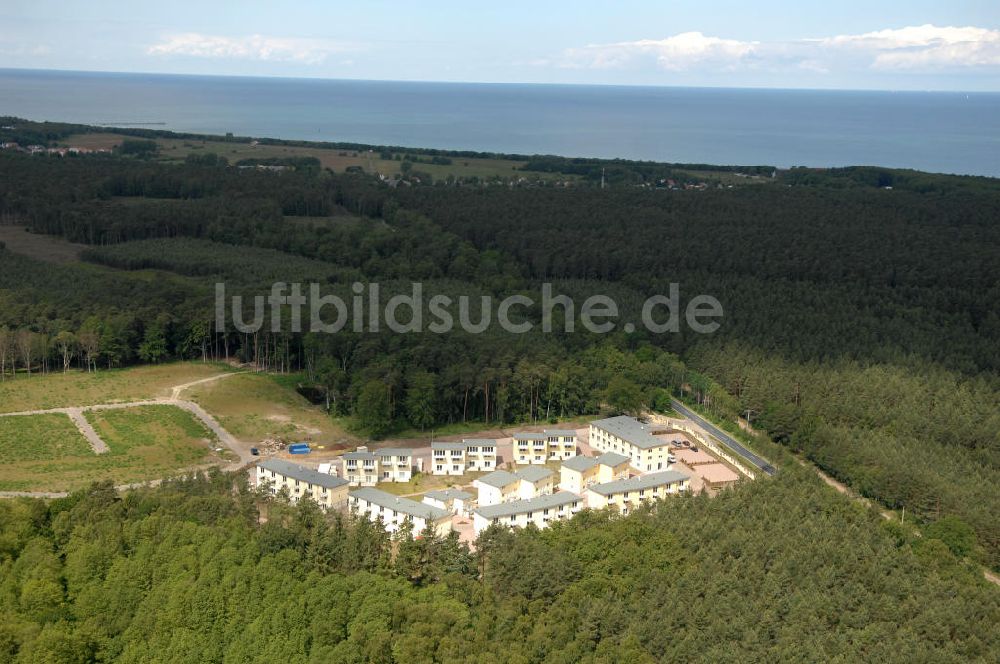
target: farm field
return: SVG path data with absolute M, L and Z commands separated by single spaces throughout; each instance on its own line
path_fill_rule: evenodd
M 361 167 L 367 172 L 375 172 L 390 176 L 400 173 L 400 161 L 381 159 L 378 153 L 374 152 L 369 156 L 368 152 L 325 148 L 272 145 L 260 145 L 252 146 L 247 143 L 177 138 L 156 138 L 162 160 L 183 160 L 190 154 L 214 153 L 226 157 L 231 164 L 243 159 L 258 158 L 316 157 L 324 167 L 330 168 L 339 173 L 351 166 Z M 497 176 L 510 177 L 526 162 L 501 159 L 451 157 L 453 164 L 445 165 L 422 163 L 414 163 L 414 170 L 428 173 L 437 179 L 450 175 L 485 178 Z M 126 137 L 118 134 L 100 133 L 74 135 L 65 140 L 66 145 L 94 149 L 115 147 Z M 541 177 L 565 179 L 569 176 L 537 173 Z
M 359 440 L 347 432 L 320 408 L 313 405 L 295 391 L 296 376 L 276 376 L 246 373 L 223 380 L 194 386 L 185 392 L 185 397 L 196 402 L 215 417 L 228 431 L 241 440 L 258 441 L 270 438 L 280 438 L 289 441 L 307 441 L 316 446 L 341 447 L 356 444 Z
M 95 373 L 76 372 L 31 376 L 19 375 L 17 379 L 0 382 L 0 412 L 5 413 L 56 408 L 83 406 L 114 402 L 133 401 L 169 396 L 174 386 L 206 378 L 233 370 L 228 365 L 208 363 L 180 362 L 158 365 L 150 365 L 127 369 L 101 370 Z
M 94 481 L 111 480 L 119 485 L 158 479 L 177 471 L 194 466 L 224 460 L 212 451 L 213 435 L 188 413 L 173 406 L 150 406 L 117 410 L 89 412 L 85 415 L 112 450 L 100 456 L 92 452 L 85 439 L 65 415 L 53 414 L 0 418 L 0 491 L 69 491 L 84 487 Z
M 87 246 L 70 242 L 56 236 L 28 232 L 23 226 L 9 225 L 0 225 L 0 241 L 12 252 L 50 263 L 64 264 L 78 261 L 80 252 Z

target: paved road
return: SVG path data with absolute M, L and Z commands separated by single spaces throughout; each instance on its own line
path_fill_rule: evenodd
M 765 473 L 772 476 L 776 473 L 776 469 L 769 463 L 753 453 L 724 431 L 714 425 L 675 399 L 671 399 L 673 408 L 678 412 L 692 420 L 751 464 Z

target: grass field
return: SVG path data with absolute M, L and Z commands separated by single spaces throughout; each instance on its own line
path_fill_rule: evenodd
M 236 437 L 247 441 L 257 441 L 269 438 L 280 438 L 290 441 L 305 441 L 328 448 L 335 446 L 353 445 L 360 441 L 350 434 L 320 408 L 313 405 L 294 390 L 299 376 L 277 376 L 247 373 L 210 383 L 195 386 L 185 393 L 186 397 L 198 403 L 219 420 L 220 424 Z
M 11 252 L 16 253 L 47 262 L 63 264 L 78 261 L 80 252 L 87 246 L 70 242 L 55 236 L 31 233 L 20 226 L 10 226 L 0 225 L 0 242 L 4 243 Z
M 0 383 L 0 412 L 14 412 L 138 400 L 168 396 L 172 386 L 205 378 L 232 370 L 228 365 L 181 362 L 116 370 L 101 370 L 95 373 L 73 372 L 28 377 L 21 375 L 16 379 Z
M 89 444 L 67 415 L 61 414 L 45 414 L 43 415 L 7 417 L 0 418 L 0 463 L 4 467 L 26 461 L 35 461 L 77 456 L 84 457 L 94 455 Z
M 65 415 L 42 415 L 0 418 L 0 491 L 67 491 L 83 487 L 94 481 L 111 479 L 116 485 L 158 479 L 189 467 L 224 460 L 212 451 L 214 436 L 187 412 L 173 406 L 150 406 L 138 408 L 87 413 L 87 418 L 110 447 L 110 452 L 99 455 L 93 453 L 82 436 Z
M 367 172 L 375 172 L 390 176 L 400 173 L 400 161 L 383 160 L 378 153 L 372 153 L 370 160 L 367 152 L 309 147 L 298 147 L 271 145 L 251 146 L 247 143 L 188 139 L 158 138 L 161 159 L 182 160 L 192 153 L 201 154 L 210 152 L 226 157 L 231 164 L 243 159 L 255 158 L 316 157 L 322 165 L 340 173 L 350 166 L 359 166 Z M 526 162 L 500 159 L 464 158 L 453 157 L 451 166 L 420 163 L 414 164 L 414 170 L 428 173 L 438 180 L 449 175 L 489 178 L 495 176 L 509 177 L 516 174 L 515 168 L 520 168 Z M 126 137 L 117 134 L 93 133 L 73 136 L 65 140 L 66 145 L 95 149 L 115 147 Z M 535 174 L 541 177 L 566 179 L 566 176 L 551 174 Z

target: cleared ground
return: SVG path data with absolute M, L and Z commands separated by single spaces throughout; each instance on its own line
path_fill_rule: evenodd
M 132 401 L 170 396 L 174 386 L 206 378 L 232 370 L 228 365 L 208 363 L 181 362 L 116 370 L 101 370 L 95 373 L 76 372 L 31 376 L 19 375 L 17 379 L 0 382 L 0 412 L 10 412 L 92 405 L 115 402 Z
M 9 465 L 27 461 L 49 460 L 63 457 L 88 456 L 93 454 L 89 444 L 67 415 L 61 414 L 46 414 L 42 415 L 0 418 L 0 474 Z
M 149 406 L 139 408 L 87 413 L 87 418 L 109 445 L 110 452 L 99 455 L 94 454 L 83 437 L 66 416 L 61 414 L 20 416 L 0 419 L 0 491 L 68 491 L 83 487 L 94 481 L 109 479 L 119 485 L 157 479 L 191 467 L 224 460 L 213 451 L 215 437 L 188 413 L 174 406 Z
M 219 423 L 237 438 L 247 441 L 259 441 L 267 439 L 281 439 L 293 442 L 304 441 L 329 449 L 358 444 L 359 439 L 349 434 L 324 412 L 322 408 L 312 405 L 294 389 L 296 377 L 246 373 L 219 381 L 193 386 L 185 392 L 184 397 L 196 402 L 218 419 Z
M 12 226 L 0 225 L 0 242 L 4 243 L 10 251 L 47 262 L 63 264 L 78 261 L 80 253 L 87 245 L 76 244 L 54 236 L 31 233 L 21 226 Z

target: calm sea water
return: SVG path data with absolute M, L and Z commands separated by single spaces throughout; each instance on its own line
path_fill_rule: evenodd
M 426 83 L 189 76 L 0 70 L 0 115 L 95 124 L 166 123 L 158 128 L 181 131 L 455 149 L 701 163 L 830 166 L 869 164 L 943 172 L 1000 176 L 1000 93 L 868 92 Z

